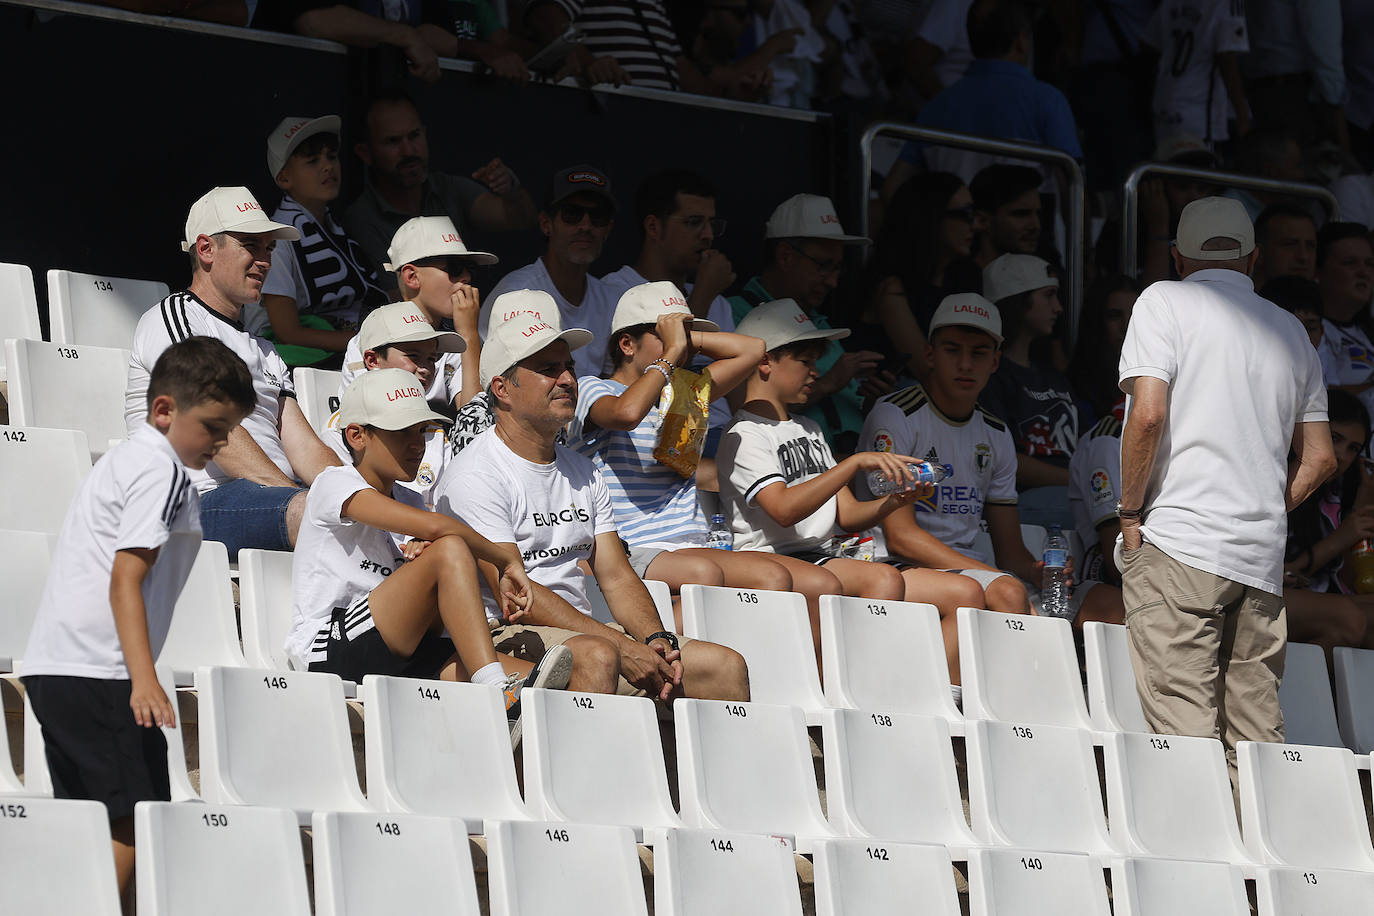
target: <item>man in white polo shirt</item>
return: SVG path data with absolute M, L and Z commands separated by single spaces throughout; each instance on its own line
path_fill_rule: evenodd
M 1327 421 L 1326 396 L 1319 363 L 1300 321 L 1255 294 L 1249 275 L 1256 261 L 1253 226 L 1239 201 L 1211 197 L 1192 202 L 1182 211 L 1172 258 L 1182 280 L 1155 282 L 1138 298 L 1120 358 L 1120 386 L 1130 397 L 1121 448 L 1121 568 L 1132 661 L 1145 718 L 1154 732 L 1220 738 L 1225 744 L 1234 786 L 1237 741 L 1283 741 L 1284 731 L 1277 691 L 1283 668 L 1287 627 L 1281 590 L 1287 510 L 1299 505 L 1336 467 Z M 1290 469 L 1290 446 L 1298 458 Z
M 338 457 L 316 435 L 295 401 L 295 391 L 285 365 L 270 343 L 245 331 L 240 320 L 244 304 L 259 300 L 277 240 L 296 241 L 301 237 L 298 229 L 269 220 L 259 204 L 245 187 L 215 187 L 193 204 L 188 215 L 182 247 L 191 257 L 192 277 L 188 290 L 171 294 L 144 314 L 135 329 L 126 393 L 126 422 L 131 433 L 142 425 L 150 372 L 159 355 L 171 344 L 197 334 L 219 339 L 247 363 L 258 398 L 257 406 L 230 435 L 228 443 L 203 470 L 190 472 L 201 496 L 203 537 L 224 542 L 233 561 L 242 547 L 291 550 L 304 512 L 306 488 L 323 468 L 340 464 Z

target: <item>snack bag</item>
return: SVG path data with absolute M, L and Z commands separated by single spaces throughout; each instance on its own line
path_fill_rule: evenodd
M 661 422 L 653 456 L 656 461 L 672 469 L 685 479 L 692 477 L 699 463 L 708 427 L 711 381 L 708 369 L 697 372 L 677 367 L 673 372 L 671 383 L 664 391 L 671 393 L 665 406 L 661 406 Z

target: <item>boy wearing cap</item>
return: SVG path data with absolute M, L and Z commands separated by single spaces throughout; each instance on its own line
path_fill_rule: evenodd
M 518 619 L 530 605 L 530 584 L 518 553 L 505 545 L 496 545 L 454 518 L 424 510 L 418 495 L 396 483 L 414 478 L 424 454 L 426 433 L 431 424 L 448 422 L 429 406 L 414 374 L 401 369 L 379 369 L 361 374 L 344 393 L 338 419 L 353 464 L 323 471 L 311 489 L 293 573 L 294 621 L 284 646 L 293 659 L 311 671 L 326 671 L 357 682 L 369 674 L 460 680 L 503 687 L 514 741 L 518 741 L 518 693 L 521 683 L 565 687 L 571 658 L 566 653 L 550 656 L 536 674 L 527 663 L 511 659 L 498 660 L 478 601 L 479 583 L 474 557 L 494 564 L 499 576 L 497 591 L 501 612 Z M 399 548 L 394 534 L 409 539 Z
M 305 489 L 323 468 L 340 463 L 338 457 L 316 435 L 297 404 L 287 367 L 270 343 L 245 331 L 240 321 L 244 304 L 259 300 L 277 241 L 297 241 L 301 233 L 295 228 L 269 220 L 255 198 L 244 187 L 218 187 L 203 195 L 189 210 L 182 249 L 190 253 L 192 276 L 187 290 L 169 295 L 142 316 L 135 330 L 126 391 L 126 424 L 131 434 L 141 426 L 151 366 L 168 346 L 195 334 L 218 338 L 247 363 L 257 396 L 257 404 L 210 463 L 190 475 L 201 497 L 201 521 L 206 539 L 224 541 L 233 561 L 242 547 L 291 550 L 305 505 Z
M 301 240 L 280 246 L 274 253 L 274 264 L 264 283 L 261 307 L 268 323 L 260 332 L 275 343 L 286 364 L 337 368 L 343 352 L 362 315 L 389 300 L 389 294 L 359 245 L 335 222 L 328 206 L 338 197 L 342 167 L 338 156 L 340 119 L 333 115 L 317 118 L 289 117 L 280 122 L 267 139 L 268 168 L 284 195 L 272 219 L 298 228 Z
M 102 801 L 109 810 L 118 884 L 123 893 L 134 866 L 133 806 L 143 800 L 170 800 L 166 740 L 158 727 L 175 725 L 175 708 L 160 686 L 153 666 L 168 633 L 172 614 L 200 545 L 199 503 L 187 469 L 203 469 L 257 401 L 246 364 L 219 341 L 197 335 L 168 346 L 154 364 L 146 387 L 144 421 L 96 463 L 77 491 L 61 531 L 25 653 L 22 680 L 41 727 L 55 796 Z

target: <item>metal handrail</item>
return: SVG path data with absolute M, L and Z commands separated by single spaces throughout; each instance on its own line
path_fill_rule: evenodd
M 1085 199 L 1085 182 L 1082 168 L 1072 156 L 1059 149 L 1023 142 L 960 133 L 893 122 L 876 122 L 867 128 L 860 139 L 860 152 L 863 177 L 858 209 L 860 234 L 867 235 L 873 140 L 880 134 L 892 135 L 933 145 L 988 153 L 1051 165 L 1064 171 L 1070 180 L 1065 259 L 1066 281 L 1063 298 L 1067 312 L 1070 349 L 1076 342 L 1084 279 Z
M 1146 175 L 1202 179 L 1214 184 L 1250 190 L 1269 191 L 1292 196 L 1312 198 L 1322 202 L 1330 220 L 1339 219 L 1339 205 L 1336 198 L 1326 187 L 1312 183 L 1285 181 L 1241 174 L 1158 162 L 1147 162 L 1139 165 L 1131 172 L 1123 185 L 1123 194 L 1121 231 L 1122 272 L 1132 276 L 1139 275 L 1138 186 Z

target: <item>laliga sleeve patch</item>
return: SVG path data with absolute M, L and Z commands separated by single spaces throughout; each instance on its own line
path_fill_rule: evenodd
M 1109 502 L 1115 502 L 1116 496 L 1111 479 L 1106 468 L 1094 468 L 1090 476 L 1090 485 L 1092 504 L 1096 506 Z
M 886 430 L 879 430 L 875 435 L 873 441 L 873 451 L 889 453 L 894 452 L 894 443 L 891 434 Z

